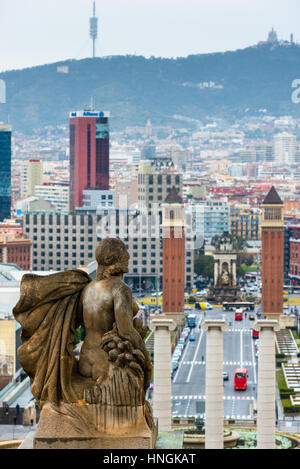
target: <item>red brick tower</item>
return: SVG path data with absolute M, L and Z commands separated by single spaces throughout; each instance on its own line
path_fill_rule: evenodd
M 279 315 L 283 313 L 283 288 L 284 266 L 284 227 L 283 204 L 279 196 L 274 187 L 272 187 L 265 199 L 262 205 L 262 297 L 262 313 L 269 319 L 278 319 Z
M 164 202 L 162 206 L 163 212 L 163 221 L 162 225 L 163 229 L 163 313 L 184 313 L 184 308 L 185 269 L 185 246 L 184 223 L 184 207 L 182 199 L 178 194 L 175 187 L 173 186 Z

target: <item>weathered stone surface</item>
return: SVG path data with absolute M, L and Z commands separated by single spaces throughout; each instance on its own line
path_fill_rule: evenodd
M 138 305 L 133 301 L 131 289 L 121 280 L 128 269 L 129 255 L 123 242 L 118 239 L 107 238 L 98 245 L 96 252 L 98 267 L 96 279 L 92 280 L 85 272 L 78 270 L 68 271 L 47 276 L 23 275 L 20 300 L 14 309 L 14 316 L 22 325 L 22 345 L 18 351 L 19 360 L 32 381 L 32 392 L 42 410 L 39 425 L 34 441 L 34 447 L 69 448 L 117 448 L 119 443 L 123 448 L 153 447 L 156 433 L 151 407 L 145 399 L 145 393 L 150 383 L 152 367 L 143 339 L 147 331 L 140 319 L 134 317 L 138 311 Z M 83 324 L 86 332 L 79 359 L 74 359 L 73 346 L 75 328 Z M 114 437 L 121 438 L 118 444 Z

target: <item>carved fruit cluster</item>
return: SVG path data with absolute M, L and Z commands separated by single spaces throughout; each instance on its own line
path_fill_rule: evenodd
M 113 334 L 109 333 L 104 336 L 102 342 L 102 347 L 108 355 L 109 361 L 113 362 L 117 367 L 123 368 L 127 367 L 131 369 L 139 378 L 143 379 L 143 377 L 145 366 L 145 358 L 143 354 L 140 350 L 134 348 L 130 341 L 121 339 L 117 334 Z

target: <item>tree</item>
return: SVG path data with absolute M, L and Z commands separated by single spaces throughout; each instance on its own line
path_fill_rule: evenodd
M 214 261 L 213 256 L 200 255 L 196 260 L 195 258 L 194 266 L 194 270 L 197 275 L 201 275 L 204 277 L 208 278 L 213 279 L 214 273 Z

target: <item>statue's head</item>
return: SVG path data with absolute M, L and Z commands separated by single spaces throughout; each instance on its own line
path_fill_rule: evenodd
M 96 260 L 98 264 L 97 277 L 100 280 L 109 278 L 115 276 L 119 276 L 127 272 L 128 272 L 128 266 L 129 254 L 124 243 L 120 239 L 116 238 L 104 238 L 98 245 L 96 249 L 95 254 Z

